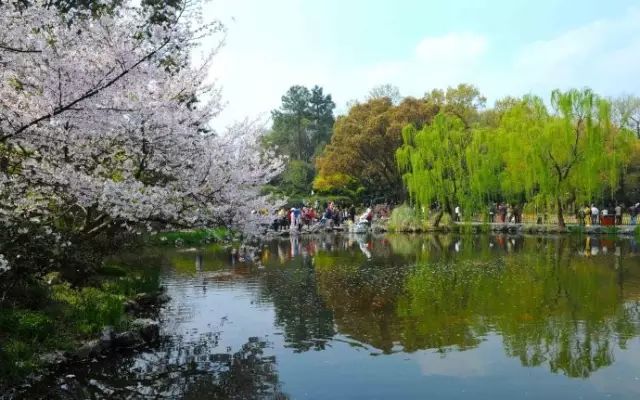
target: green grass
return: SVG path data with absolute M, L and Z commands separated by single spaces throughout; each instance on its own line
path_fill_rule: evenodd
M 232 232 L 228 228 L 222 227 L 218 227 L 214 228 L 210 228 L 186 231 L 161 232 L 155 235 L 150 238 L 150 244 L 175 246 L 179 247 L 184 246 L 194 246 L 222 242 L 226 240 L 230 240 L 232 236 Z
M 41 311 L 11 308 L 0 309 L 0 368 L 0 382 L 19 379 L 38 367 L 37 355 L 42 349 L 59 348 L 65 349 L 70 347 L 70 341 L 60 335 L 60 328 L 64 328 L 59 322 L 55 315 L 48 315 Z
M 616 236 L 619 234 L 620 230 L 618 227 L 614 226 L 606 226 L 608 227 L 604 227 L 603 231 L 606 235 L 611 236 Z
M 61 317 L 67 321 L 72 326 L 72 331 L 82 336 L 87 336 L 99 333 L 103 327 L 109 325 L 119 327 L 124 319 L 124 310 L 123 303 L 125 299 L 123 295 L 116 293 L 112 293 L 102 288 L 89 287 L 78 289 L 73 289 L 67 284 L 55 285 L 52 289 L 52 300 L 60 305 Z
M 567 227 L 566 228 L 568 233 L 574 234 L 580 236 L 584 235 L 585 233 L 585 227 L 582 225 L 567 225 Z
M 98 276 L 91 277 L 87 287 L 72 287 L 69 283 L 63 282 L 48 284 L 45 280 L 35 284 L 39 288 L 30 287 L 29 291 L 44 292 L 46 297 L 35 305 L 25 304 L 0 308 L 0 388 L 6 383 L 13 382 L 22 378 L 39 367 L 39 355 L 56 350 L 72 350 L 83 340 L 97 336 L 105 326 L 113 326 L 116 330 L 125 329 L 129 322 L 123 304 L 125 300 L 141 292 L 153 292 L 159 290 L 159 270 L 155 268 L 139 269 L 126 268 L 112 265 L 100 267 Z

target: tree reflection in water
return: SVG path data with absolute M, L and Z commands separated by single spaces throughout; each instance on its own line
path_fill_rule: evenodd
M 315 254 L 322 245 L 314 242 L 303 248 L 298 242 L 291 241 L 291 246 L 300 246 L 292 251 L 290 247 L 283 251 L 283 243 L 278 244 L 278 250 L 272 253 L 277 254 L 301 255 L 297 257 L 280 257 L 276 260 L 265 260 L 269 271 L 264 275 L 260 291 L 261 301 L 273 303 L 276 310 L 276 319 L 275 324 L 283 328 L 286 346 L 292 348 L 297 352 L 302 352 L 310 350 L 323 350 L 326 344 L 335 334 L 332 311 L 327 308 L 317 291 L 316 276 L 311 256 Z
M 399 235 L 380 239 L 370 239 L 367 250 L 372 253 L 372 259 L 361 251 L 362 242 L 345 240 L 342 246 L 333 245 L 325 252 L 323 244 L 296 243 L 302 256 L 269 269 L 265 276 L 263 296 L 275 304 L 277 322 L 283 327 L 287 343 L 299 351 L 321 348 L 336 332 L 378 349 L 385 353 L 434 349 L 444 353 L 477 347 L 486 335 L 496 333 L 501 336 L 506 354 L 519 359 L 524 366 L 546 365 L 552 372 L 574 377 L 587 377 L 593 372 L 614 362 L 613 347 L 624 348 L 626 341 L 640 333 L 638 301 L 640 270 L 626 265 L 620 249 L 628 250 L 623 242 L 607 243 L 597 240 L 561 238 L 494 236 L 434 236 L 414 237 Z M 314 253 L 304 248 L 317 248 Z
M 500 337 L 504 351 L 495 358 L 514 357 L 524 366 L 539 366 L 570 377 L 585 377 L 615 362 L 615 355 L 640 333 L 640 266 L 635 242 L 599 238 L 489 236 L 421 236 L 393 235 L 378 238 L 338 236 L 290 238 L 267 245 L 260 267 L 241 263 L 231 264 L 226 253 L 220 258 L 217 252 L 164 252 L 171 259 L 158 265 L 169 265 L 178 287 L 174 292 L 177 301 L 195 307 L 199 303 L 186 301 L 205 298 L 220 289 L 233 288 L 232 293 L 250 297 L 250 309 L 240 308 L 239 318 L 264 315 L 265 309 L 275 311 L 275 321 L 257 322 L 246 335 L 282 334 L 286 350 L 253 337 L 241 346 L 222 353 L 218 333 L 210 332 L 193 337 L 173 331 L 159 348 L 138 354 L 114 356 L 101 362 L 64 371 L 57 377 L 73 374 L 75 379 L 47 378 L 33 388 L 30 398 L 173 398 L 201 399 L 285 398 L 273 353 L 283 357 L 312 350 L 332 352 L 331 345 L 345 341 L 361 350 L 374 348 L 375 355 L 403 352 L 438 351 L 446 358 L 449 353 L 477 348 L 489 337 Z M 182 313 L 167 317 L 179 326 Z M 209 310 L 202 308 L 187 316 L 187 320 Z M 235 307 L 248 307 L 240 301 Z
M 234 353 L 217 353 L 217 333 L 201 334 L 198 342 L 181 342 L 179 336 L 165 342 L 155 351 L 142 353 L 136 356 L 116 356 L 104 362 L 66 370 L 66 378 L 53 381 L 54 377 L 46 378 L 30 389 L 25 398 L 67 399 L 104 398 L 133 399 L 270 399 L 283 400 L 289 397 L 281 391 L 275 356 L 265 356 L 265 349 L 270 345 L 265 341 L 253 336 Z M 96 377 L 105 377 L 104 381 Z

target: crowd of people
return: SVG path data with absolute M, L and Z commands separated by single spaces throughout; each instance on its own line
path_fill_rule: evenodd
M 515 204 L 506 203 L 493 203 L 489 209 L 489 221 L 493 223 L 495 222 L 506 223 L 522 223 L 522 210 L 519 206 Z
M 289 209 L 283 208 L 278 210 L 272 223 L 271 228 L 277 231 L 286 230 L 294 230 L 301 231 L 303 227 L 318 224 L 330 227 L 339 227 L 349 221 L 353 223 L 364 223 L 370 225 L 375 214 L 377 218 L 388 218 L 391 213 L 391 207 L 385 204 L 376 206 L 375 211 L 368 207 L 362 215 L 356 215 L 356 208 L 353 204 L 346 206 L 339 206 L 333 202 L 327 203 L 321 208 L 317 202 L 314 206 L 293 207 Z M 626 208 L 624 204 L 620 203 L 614 206 L 610 205 L 601 209 L 594 204 L 587 204 L 574 210 L 577 223 L 581 225 L 622 225 L 627 224 L 636 225 L 640 208 L 640 202 Z M 517 204 L 505 203 L 491 203 L 488 210 L 488 222 L 493 223 L 523 223 L 523 207 Z M 460 206 L 455 206 L 453 214 L 454 221 L 462 221 L 462 210 Z M 546 217 L 537 216 L 537 224 L 545 223 Z M 628 215 L 628 220 L 624 217 Z
M 594 204 L 586 204 L 582 207 L 576 207 L 576 219 L 579 225 L 622 225 L 627 223 L 633 225 L 637 224 L 638 215 L 640 212 L 640 202 L 628 207 L 621 203 L 614 206 L 612 205 L 600 209 Z M 516 204 L 502 203 L 494 203 L 489 207 L 488 214 L 489 223 L 522 223 L 522 208 Z M 462 211 L 460 207 L 456 205 L 453 216 L 455 221 L 461 221 L 462 217 Z M 623 218 L 627 213 L 630 217 L 628 221 Z M 539 216 L 537 223 L 543 222 Z
M 629 207 L 625 207 L 625 205 L 620 203 L 615 206 L 611 205 L 600 209 L 594 204 L 589 205 L 587 204 L 577 210 L 577 214 L 576 216 L 579 224 L 588 226 L 591 225 L 622 225 L 624 215 L 628 213 L 630 217 L 629 223 L 633 225 L 637 224 L 637 218 L 640 211 L 640 203 L 637 203 Z
M 296 230 L 301 231 L 303 227 L 318 223 L 327 226 L 334 227 L 338 227 L 347 221 L 356 222 L 356 209 L 354 205 L 341 208 L 333 202 L 330 202 L 324 206 L 324 211 L 320 212 L 317 203 L 315 207 L 293 207 L 289 210 L 282 208 L 278 211 L 271 227 L 276 231 L 285 230 Z M 365 219 L 370 225 L 373 215 L 371 209 L 369 207 L 359 219 Z

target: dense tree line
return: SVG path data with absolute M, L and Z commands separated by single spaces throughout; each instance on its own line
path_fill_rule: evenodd
M 372 90 L 367 101 L 360 103 L 356 102 L 350 109 L 347 115 L 339 116 L 335 124 L 332 138 L 326 149 L 316 162 L 318 173 L 314 182 L 314 188 L 323 193 L 335 193 L 346 194 L 359 199 L 385 198 L 389 200 L 402 201 L 406 196 L 406 190 L 403 184 L 401 172 L 397 168 L 396 151 L 402 144 L 402 131 L 408 124 L 418 129 L 430 124 L 439 113 L 457 116 L 466 125 L 470 126 L 477 123 L 481 116 L 480 111 L 486 100 L 474 86 L 462 84 L 446 90 L 434 90 L 428 93 L 422 98 L 407 97 L 401 100 L 393 99 L 398 93 L 387 85 Z
M 491 201 L 505 200 L 517 203 L 534 203 L 557 212 L 559 226 L 564 226 L 564 215 L 568 205 L 581 204 L 614 195 L 619 185 L 621 175 L 628 164 L 632 150 L 633 135 L 628 129 L 613 124 L 611 102 L 587 90 L 554 91 L 550 97 L 551 111 L 541 98 L 534 96 L 512 99 L 495 120 L 494 127 L 484 123 L 469 124 L 455 114 L 439 113 L 432 124 L 420 130 L 408 126 L 403 133 L 403 144 L 396 153 L 399 167 L 412 200 L 419 206 L 431 207 L 436 202 L 442 211 L 451 214 L 454 207 L 462 205 L 468 212 L 484 210 Z
M 567 209 L 586 202 L 632 202 L 637 192 L 637 167 L 640 163 L 640 147 L 637 140 L 640 103 L 633 95 L 609 100 L 589 90 L 554 91 L 547 102 L 538 96 L 508 97 L 497 100 L 492 108 L 486 108 L 486 98 L 472 85 L 462 84 L 445 90 L 432 90 L 420 98 L 391 99 L 399 94 L 388 85 L 373 89 L 365 102 L 352 104 L 347 114 L 337 117 L 329 144 L 316 160 L 317 173 L 314 180 L 314 189 L 323 194 L 348 196 L 357 201 L 384 199 L 398 202 L 406 201 L 425 209 L 436 207 L 444 213 L 452 213 L 455 206 L 462 206 L 468 214 L 488 209 L 490 203 L 502 201 L 531 205 L 557 213 L 559 224 L 563 225 Z

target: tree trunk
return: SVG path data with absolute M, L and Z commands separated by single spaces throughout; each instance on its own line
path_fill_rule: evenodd
M 443 211 L 441 210 L 439 210 L 436 215 L 434 220 L 433 227 L 436 228 L 439 226 L 441 220 L 443 215 Z
M 557 198 L 557 204 L 558 210 L 557 208 L 558 223 L 559 227 L 564 229 L 565 227 L 565 223 L 563 215 L 562 203 L 560 198 Z

